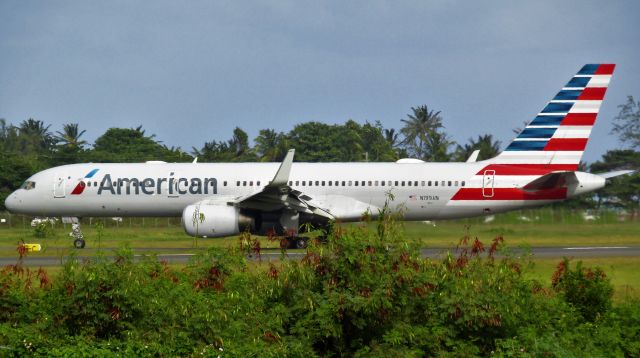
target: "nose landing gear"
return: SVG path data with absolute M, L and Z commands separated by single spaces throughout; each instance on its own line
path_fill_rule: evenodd
M 74 238 L 74 240 L 73 244 L 76 249 L 83 249 L 85 246 L 85 242 L 83 234 L 81 231 L 79 223 L 73 223 L 72 226 L 72 230 L 70 234 L 68 235 L 73 238 Z

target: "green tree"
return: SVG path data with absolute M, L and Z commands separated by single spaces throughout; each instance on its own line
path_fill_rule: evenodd
M 426 105 L 416 107 L 412 107 L 412 113 L 407 115 L 408 119 L 402 119 L 403 125 L 401 132 L 404 136 L 403 144 L 409 154 L 419 159 L 427 161 L 446 161 L 450 160 L 449 149 L 452 143 L 444 131 L 444 127 L 442 123 L 442 118 L 439 111 L 429 110 Z
M 614 118 L 614 122 L 612 132 L 618 135 L 621 142 L 631 147 L 631 148 L 640 149 L 640 101 L 634 101 L 633 96 L 628 96 L 626 103 L 619 106 L 620 110 L 619 114 Z
M 21 153 L 28 154 L 43 154 L 50 153 L 54 143 L 55 139 L 49 131 L 50 126 L 45 126 L 44 122 L 30 118 L 21 122 L 18 128 L 18 149 Z
M 350 126 L 357 131 L 362 141 L 362 147 L 366 154 L 366 159 L 369 161 L 384 162 L 398 160 L 398 155 L 393 146 L 385 137 L 381 123 L 377 122 L 374 124 L 367 122 L 362 126 L 351 120 L 347 122 L 346 126 Z
M 68 164 L 80 162 L 87 142 L 80 137 L 87 131 L 85 130 L 80 131 L 78 123 L 70 123 L 63 125 L 63 131 L 57 131 L 54 138 L 57 143 L 55 148 L 55 152 L 53 156 L 55 165 Z
M 458 144 L 454 153 L 454 160 L 459 161 L 466 161 L 475 150 L 480 150 L 478 160 L 483 160 L 492 158 L 496 156 L 500 153 L 500 147 L 501 145 L 500 141 L 494 140 L 492 134 L 486 134 L 484 135 L 479 135 L 476 139 L 470 138 L 467 144 L 462 145 Z
M 141 126 L 134 128 L 109 128 L 103 135 L 96 139 L 93 150 L 88 153 L 89 160 L 96 162 L 138 162 L 152 160 L 179 161 L 191 161 L 192 157 L 178 149 L 174 148 L 169 148 L 154 139 L 155 135 L 147 136 Z
M 640 208 L 640 173 L 637 172 L 630 175 L 626 175 L 614 178 L 602 189 L 597 193 L 601 204 L 606 206 L 622 208 L 629 212 L 633 217 L 637 216 Z M 591 166 L 591 171 L 595 173 L 600 173 L 625 169 L 640 170 L 640 152 L 632 150 L 610 150 L 605 153 L 600 161 L 595 162 Z
M 233 132 L 232 138 L 227 141 L 215 141 L 205 142 L 204 146 L 200 149 L 193 147 L 192 152 L 193 155 L 198 157 L 199 161 L 206 162 L 252 162 L 257 160 L 257 158 L 249 144 L 248 135 L 241 128 L 236 127 Z
M 285 134 L 276 131 L 272 129 L 263 129 L 259 131 L 259 135 L 254 140 L 255 144 L 254 149 L 260 161 L 274 162 L 278 162 L 283 160 L 288 150 L 288 142 Z
M 57 131 L 55 138 L 59 144 L 72 148 L 77 148 L 82 149 L 87 143 L 86 141 L 81 139 L 86 130 L 79 131 L 79 123 L 69 123 L 63 125 L 63 131 Z

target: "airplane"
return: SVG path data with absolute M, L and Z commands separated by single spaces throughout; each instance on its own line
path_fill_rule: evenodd
M 500 154 L 488 160 L 477 161 L 477 151 L 465 162 L 432 163 L 414 159 L 403 159 L 390 163 L 294 163 L 294 149 L 289 150 L 282 163 L 170 163 L 155 161 L 140 163 L 88 163 L 59 166 L 36 173 L 6 199 L 5 206 L 11 212 L 25 215 L 72 218 L 76 224 L 81 217 L 145 216 L 150 217 L 182 217 L 184 231 L 191 236 L 214 238 L 234 235 L 247 231 L 254 234 L 285 236 L 291 247 L 305 248 L 306 238 L 299 236 L 301 226 L 308 223 L 316 227 L 326 227 L 331 221 L 358 222 L 366 211 L 375 216 L 392 194 L 396 205 L 403 206 L 403 220 L 418 221 L 463 218 L 493 214 L 558 202 L 603 188 L 607 179 L 632 172 L 620 171 L 600 175 L 577 171 L 615 66 L 614 64 L 587 64 L 570 80 Z M 83 248 L 85 243 L 78 225 L 73 246 Z

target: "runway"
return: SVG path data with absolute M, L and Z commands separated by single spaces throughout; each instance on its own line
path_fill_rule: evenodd
M 640 257 L 640 246 L 600 246 L 598 247 L 538 247 L 527 249 L 517 248 L 510 251 L 515 255 L 526 255 L 531 254 L 533 258 L 582 258 L 595 257 L 599 258 L 614 257 Z M 180 253 L 175 251 L 188 251 L 184 249 L 159 249 L 137 249 L 146 252 L 154 251 L 158 260 L 164 260 L 172 264 L 186 264 L 195 254 L 191 252 Z M 23 258 L 23 265 L 34 267 L 59 266 L 69 260 L 68 256 L 61 257 L 49 256 L 38 256 L 37 253 Z M 280 260 L 282 256 L 281 250 L 271 249 L 263 249 L 259 257 L 255 255 L 247 256 L 251 260 L 260 260 L 269 261 Z M 436 258 L 443 258 L 449 251 L 455 256 L 455 248 L 425 248 L 421 250 L 423 257 Z M 286 252 L 287 259 L 300 259 L 305 255 L 304 251 L 295 250 Z M 0 266 L 12 265 L 17 263 L 16 257 L 2 257 L 0 261 Z M 92 256 L 74 256 L 78 262 L 90 261 Z M 147 254 L 133 254 L 136 260 L 142 259 Z M 111 249 L 103 249 L 107 252 Z

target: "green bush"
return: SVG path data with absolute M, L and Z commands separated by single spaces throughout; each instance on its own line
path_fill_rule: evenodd
M 571 269 L 571 264 L 569 260 L 565 258 L 558 266 L 552 278 L 552 287 L 565 298 L 565 300 L 575 307 L 587 321 L 593 322 L 609 310 L 612 303 L 613 287 L 603 270 L 599 268 L 594 269 L 582 267 L 582 261 L 577 262 L 575 269 Z
M 440 260 L 422 258 L 418 244 L 406 240 L 393 215 L 385 209 L 375 226 L 365 225 L 346 230 L 336 224 L 325 245 L 313 241 L 303 259 L 264 263 L 246 260 L 246 250 L 210 250 L 197 256 L 184 268 L 174 268 L 152 257 L 136 263 L 130 250 L 123 249 L 110 258 L 100 256 L 87 263 L 70 259 L 53 281 L 44 270 L 33 271 L 16 264 L 0 271 L 0 356 L 265 356 L 409 356 L 638 356 L 640 349 L 640 309 L 636 301 L 612 306 L 610 285 L 602 272 L 577 266 L 573 270 L 567 261 L 551 287 L 526 279 L 527 259 L 511 256 L 499 236 L 488 246 L 470 237 L 463 238 L 458 249 Z

